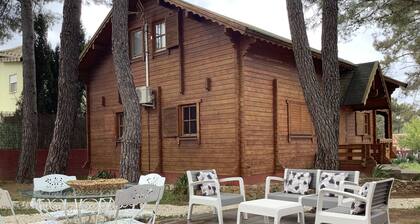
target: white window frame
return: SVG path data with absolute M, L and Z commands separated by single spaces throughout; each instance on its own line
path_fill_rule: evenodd
M 9 93 L 13 94 L 17 92 L 17 84 L 18 86 L 17 74 L 13 74 L 9 75 Z M 12 81 L 12 77 L 15 77 L 15 81 L 13 83 Z M 12 88 L 12 84 L 16 85 L 14 87 L 14 91 Z

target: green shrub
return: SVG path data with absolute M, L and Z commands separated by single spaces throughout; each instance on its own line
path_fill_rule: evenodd
M 110 179 L 115 178 L 115 175 L 110 171 L 104 170 L 100 170 L 102 171 L 99 171 L 93 176 L 88 179 Z
M 408 159 L 404 158 L 396 158 L 392 160 L 392 164 L 394 164 L 398 165 L 402 163 L 408 162 Z
M 372 177 L 379 178 L 387 178 L 391 176 L 391 172 L 392 172 L 391 170 L 387 169 L 382 165 L 378 165 L 373 169 L 372 176 Z
M 187 196 L 188 194 L 188 179 L 186 174 L 185 174 L 178 178 L 174 186 L 174 190 L 173 190 L 176 195 L 181 196 Z

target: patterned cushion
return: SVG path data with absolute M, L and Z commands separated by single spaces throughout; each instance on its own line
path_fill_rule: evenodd
M 357 201 L 352 202 L 350 213 L 350 214 L 357 215 L 364 215 L 366 207 L 366 203 L 364 202 L 359 201 L 355 200 Z M 361 188 L 358 193 L 360 196 L 367 197 L 369 185 L 369 183 L 365 183 Z
M 201 185 L 202 196 L 211 196 L 216 194 L 216 188 L 215 184 L 211 183 L 205 183 Z M 198 175 L 197 174 L 197 179 L 198 181 L 213 180 L 217 179 L 215 174 L 213 172 L 209 171 L 200 171 Z
M 309 172 L 292 172 L 287 176 L 287 180 L 285 181 L 284 188 L 284 192 L 286 193 L 301 194 L 303 195 L 308 193 L 310 189 L 309 190 L 309 186 L 311 182 L 311 176 Z
M 320 178 L 320 189 L 326 188 L 329 189 L 339 190 L 340 182 L 344 181 L 347 178 L 348 174 L 343 172 L 344 173 L 336 173 L 322 172 Z M 326 196 L 334 197 L 336 195 L 328 193 L 327 192 Z

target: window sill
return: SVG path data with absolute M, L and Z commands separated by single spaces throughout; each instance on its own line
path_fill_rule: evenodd
M 143 61 L 144 61 L 144 57 L 143 56 L 139 56 L 137 57 L 131 58 L 130 62 L 131 64 L 136 62 Z
M 164 49 L 160 49 L 153 52 L 153 58 L 154 58 L 161 55 L 167 54 L 167 50 L 165 47 Z
M 190 141 L 188 142 L 197 141 L 199 144 L 200 142 L 198 136 L 181 136 L 183 137 L 179 137 L 177 138 L 178 142 L 178 144 L 179 146 L 181 142 L 186 142 Z

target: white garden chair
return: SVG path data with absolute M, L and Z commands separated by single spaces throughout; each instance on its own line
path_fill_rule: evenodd
M 74 207 L 70 208 L 69 203 L 61 195 L 67 190 L 71 188 L 65 182 L 72 180 L 76 180 L 76 176 L 69 176 L 58 174 L 50 174 L 52 175 L 47 175 L 40 178 L 33 178 L 34 186 L 33 190 L 34 194 L 47 194 L 52 196 L 51 199 L 45 199 L 33 198 L 31 202 L 31 207 L 37 210 L 41 214 L 48 220 L 60 220 L 73 218 L 83 216 L 90 216 L 96 214 L 96 210 L 87 210 L 77 209 L 78 204 L 75 203 Z M 58 197 L 54 198 L 55 194 Z
M 142 216 L 134 216 L 137 219 L 148 217 L 152 217 L 157 211 L 160 201 L 162 198 L 164 193 L 164 189 L 165 183 L 166 178 L 161 176 L 158 174 L 153 173 L 146 175 L 142 175 L 139 180 L 138 185 L 152 185 L 157 186 L 162 188 L 159 195 L 158 194 L 156 198 L 149 198 L 151 202 L 155 202 L 155 205 L 153 209 L 145 209 L 143 212 L 139 213 L 137 209 L 124 209 L 119 212 L 119 217 L 121 218 L 125 217 L 126 218 L 134 217 L 132 216 L 135 214 L 140 214 Z M 113 204 L 108 203 L 107 205 L 105 201 L 104 211 L 103 214 L 106 218 L 110 219 L 114 217 L 114 211 L 109 207 Z
M 15 222 L 18 224 L 20 223 L 15 213 L 13 203 L 10 196 L 9 192 L 0 188 L 0 208 L 6 209 L 10 209 L 14 218 Z M 3 224 L 4 222 L 1 215 L 0 216 L 0 224 Z
M 324 189 L 320 190 L 316 214 L 316 218 L 315 223 L 318 224 L 324 223 L 339 224 L 383 224 L 385 223 L 390 224 L 388 203 L 394 178 L 375 182 L 369 182 L 368 192 L 366 198 L 356 193 L 351 193 L 343 191 L 328 189 Z M 331 193 L 366 203 L 364 214 L 354 215 L 350 213 L 351 209 L 350 206 L 344 206 L 344 205 L 325 210 L 323 208 L 325 193 Z M 349 185 L 344 188 L 358 191 L 361 187 L 352 185 Z
M 118 190 L 116 194 L 115 203 L 114 214 L 113 221 L 104 222 L 107 224 L 144 224 L 143 222 L 136 220 L 136 217 L 141 217 L 146 205 L 151 202 L 154 202 L 160 195 L 164 188 L 160 186 L 152 185 L 137 185 L 126 189 Z M 154 224 L 156 219 L 156 214 L 153 210 L 153 215 L 148 219 L 147 224 Z M 130 217 L 123 215 L 124 210 L 130 210 L 136 212 L 132 212 Z
M 223 216 L 222 207 L 230 205 L 234 205 L 246 201 L 244 183 L 242 177 L 233 177 L 221 179 L 217 179 L 217 175 L 215 170 L 198 170 L 194 171 L 187 171 L 188 184 L 189 190 L 189 199 L 188 220 L 191 220 L 191 217 L 194 205 L 204 205 L 211 206 L 215 209 L 215 213 L 217 213 L 219 224 L 223 224 Z M 224 182 L 238 182 L 240 189 L 240 194 L 230 193 L 224 193 L 220 192 L 220 183 Z M 210 196 L 206 196 L 196 195 L 194 191 L 199 190 L 199 186 L 207 183 L 214 184 L 216 188 L 215 195 Z M 196 178 L 201 172 L 213 172 L 216 178 L 212 180 L 200 181 Z M 247 219 L 247 214 L 244 214 L 244 219 Z

